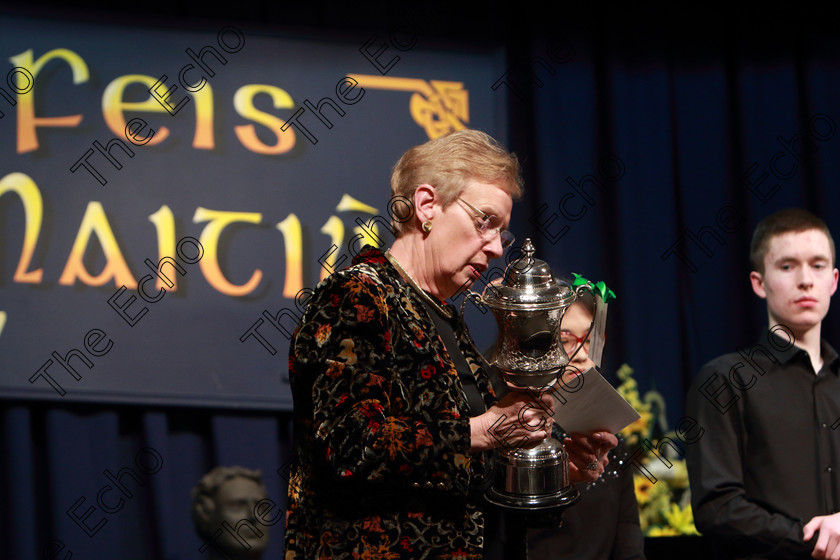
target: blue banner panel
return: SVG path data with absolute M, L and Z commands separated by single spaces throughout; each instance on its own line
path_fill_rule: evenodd
M 340 40 L 288 38 L 236 27 L 179 31 L 110 25 L 68 25 L 57 21 L 5 18 L 0 23 L 0 278 L 0 395 L 15 398 L 290 410 L 287 376 L 288 342 L 311 288 L 331 270 L 345 266 L 364 242 L 389 246 L 394 238 L 388 228 L 390 168 L 407 148 L 453 130 L 476 127 L 500 139 L 505 119 L 502 99 L 489 87 L 504 70 L 502 50 L 438 48 L 418 35 L 386 29 Z

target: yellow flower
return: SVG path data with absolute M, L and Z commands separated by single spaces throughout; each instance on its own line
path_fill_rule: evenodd
M 639 393 L 637 383 L 633 377 L 633 369 L 624 364 L 618 370 L 617 375 L 622 383 L 616 388 L 620 395 L 639 413 L 641 417 L 633 423 L 625 428 L 620 432 L 625 438 L 630 446 L 637 444 L 641 438 L 647 437 L 651 430 L 651 427 L 655 419 L 651 411 L 651 407 L 649 403 L 643 401 Z
M 632 376 L 634 370 L 626 363 L 621 365 L 617 371 L 617 377 L 623 381 Z
M 651 528 L 647 531 L 646 536 L 655 537 L 680 536 L 680 532 L 670 527 L 661 527 L 657 526 Z
M 643 453 L 642 461 L 651 477 L 656 477 L 656 483 L 652 482 L 640 472 L 634 474 L 634 489 L 639 508 L 639 517 L 642 530 L 645 535 L 653 537 L 662 536 L 695 535 L 699 534 L 694 525 L 690 504 L 680 508 L 679 503 L 686 503 L 688 499 L 688 476 L 685 460 L 676 458 L 673 454 L 666 454 L 662 457 L 671 463 L 670 468 L 658 458 L 648 453 Z M 633 376 L 633 369 L 624 364 L 616 372 L 621 384 L 616 389 L 622 397 L 635 408 L 640 415 L 639 419 L 620 432 L 631 449 L 639 444 L 643 438 L 652 438 L 654 423 L 658 426 L 657 432 L 666 431 L 664 436 L 673 440 L 677 436 L 672 432 L 667 432 L 665 413 L 665 401 L 661 394 L 653 390 L 647 391 L 643 399 L 639 392 L 639 387 Z M 652 441 L 656 446 L 657 440 Z
M 675 529 L 679 534 L 692 535 L 700 535 L 693 523 L 693 513 L 690 504 L 683 508 L 676 504 L 672 503 L 669 511 L 664 514 L 669 527 Z
M 654 484 L 649 479 L 642 475 L 634 474 L 633 480 L 635 493 L 638 504 L 641 506 L 645 504 L 650 500 Z
M 637 408 L 641 417 L 623 429 L 619 432 L 628 442 L 631 446 L 635 444 L 639 438 L 638 436 L 645 436 L 649 431 L 649 427 L 653 418 L 651 413 Z

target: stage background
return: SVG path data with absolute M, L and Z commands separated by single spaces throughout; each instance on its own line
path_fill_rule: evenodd
M 263 470 L 269 497 L 283 507 L 290 437 L 283 337 L 267 324 L 261 327 L 278 351 L 274 356 L 253 339 L 238 340 L 266 309 L 273 313 L 294 304 L 283 293 L 288 265 L 284 233 L 275 226 L 294 212 L 302 225 L 300 274 L 304 288 L 314 285 L 329 237 L 319 229 L 335 214 L 351 238 L 356 217 L 368 220 L 373 212 L 336 209 L 344 193 L 381 213 L 386 209 L 388 170 L 404 150 L 430 136 L 412 117 L 409 92 L 370 88 L 341 118 L 325 108 L 334 126 L 304 120 L 320 141 L 314 146 L 299 134 L 291 151 L 270 156 L 246 150 L 233 128 L 253 123 L 236 112 L 232 98 L 243 84 L 265 84 L 284 89 L 295 105 L 335 95 L 335 82 L 349 74 L 380 74 L 358 49 L 375 34 L 384 42 L 393 30 L 406 51 L 388 50 L 401 58 L 387 76 L 461 82 L 469 94 L 469 116 L 459 122 L 494 134 L 519 154 L 526 168 L 527 196 L 515 207 L 512 228 L 520 239 L 532 235 L 540 256 L 555 268 L 606 281 L 619 297 L 610 307 L 606 373 L 629 362 L 643 389 L 655 387 L 666 397 L 669 424 L 679 419 L 689 382 L 703 363 L 723 352 L 754 343 L 765 320 L 762 303 L 749 290 L 747 256 L 750 231 L 761 217 L 786 206 L 803 206 L 822 216 L 836 233 L 838 193 L 838 36 L 828 27 L 838 14 L 768 5 L 762 11 L 669 13 L 654 4 L 577 11 L 564 7 L 561 21 L 536 8 L 489 3 L 480 10 L 431 6 L 412 13 L 386 6 L 272 6 L 246 3 L 213 14 L 190 3 L 176 3 L 167 16 L 132 8 L 24 11 L 6 7 L 0 20 L 0 44 L 5 73 L 15 66 L 10 59 L 32 48 L 35 58 L 54 48 L 70 48 L 86 61 L 91 76 L 76 85 L 66 64 L 51 62 L 34 80 L 37 116 L 84 115 L 75 128 L 40 128 L 38 150 L 20 152 L 17 110 L 0 97 L 0 180 L 17 171 L 33 179 L 43 198 L 44 218 L 29 270 L 44 269 L 41 282 L 14 281 L 26 229 L 22 204 L 13 192 L 0 197 L 0 385 L 2 396 L 0 519 L 2 557 L 32 559 L 61 544 L 78 558 L 199 558 L 198 541 L 188 515 L 190 487 L 212 466 L 236 464 Z M 196 219 L 196 208 L 261 214 L 256 223 L 234 223 L 222 232 L 220 266 L 232 284 L 245 284 L 257 268 L 264 274 L 254 291 L 238 297 L 222 293 L 207 280 L 200 263 L 186 265 L 176 291 L 167 294 L 132 328 L 105 303 L 119 285 L 111 278 L 102 287 L 58 284 L 89 203 L 99 201 L 134 280 L 147 273 L 143 260 L 162 258 L 156 227 L 148 218 L 165 204 L 173 211 L 172 243 L 187 235 L 200 239 L 207 223 Z M 132 146 L 134 159 L 115 151 L 121 171 L 92 156 L 109 183 L 103 187 L 84 170 L 68 171 L 95 139 L 104 144 L 117 134 L 104 124 L 101 93 L 114 78 L 130 74 L 167 75 L 171 85 L 189 59 L 184 50 L 216 45 L 217 32 L 228 25 L 242 31 L 247 43 L 207 80 L 213 92 L 214 149 L 194 148 L 195 101 L 176 114 L 129 112 L 171 132 L 160 146 Z M 96 327 L 108 333 L 115 346 L 90 369 L 76 362 L 81 381 L 52 365 L 67 394 L 27 381 L 55 351 L 64 355 Z M 143 448 L 155 449 L 164 462 L 119 512 L 109 515 L 96 505 L 96 493 L 108 482 L 102 471 L 129 467 Z M 65 514 L 81 496 L 95 509 L 87 523 L 108 522 L 91 538 Z M 94 240 L 84 261 L 93 276 L 106 264 Z M 292 108 L 272 108 L 264 94 L 254 102 L 259 110 L 289 119 Z M 266 558 L 281 556 L 282 523 L 277 523 Z M 831 312 L 823 333 L 836 341 L 837 313 Z M 256 126 L 263 144 L 278 141 L 265 127 Z
M 17 66 L 37 68 L 32 89 L 21 96 L 19 116 L 12 112 L 2 120 L 4 215 L 4 327 L 0 345 L 0 368 L 11 373 L 0 380 L 0 393 L 24 398 L 291 410 L 286 368 L 288 340 L 303 307 L 301 301 L 323 275 L 369 242 L 391 243 L 388 171 L 406 147 L 469 125 L 503 137 L 503 99 L 484 86 L 504 70 L 501 48 L 479 52 L 422 49 L 410 34 L 393 35 L 400 49 L 390 46 L 388 34 L 359 33 L 355 41 L 289 39 L 224 25 L 204 32 L 107 25 L 66 25 L 61 22 L 7 18 L 3 23 L 3 43 Z M 92 367 L 77 356 L 69 360 L 79 379 L 61 366 L 72 348 L 84 352 L 85 337 L 94 328 L 88 354 Z M 163 258 L 178 263 L 161 265 L 161 275 L 178 284 L 172 292 L 154 270 Z M 184 84 L 207 80 L 193 97 L 186 94 Z M 127 140 L 126 122 L 138 119 L 135 139 Z M 36 118 L 26 116 L 25 105 L 36 107 Z M 108 149 L 120 170 L 99 151 Z M 14 264 L 18 254 L 32 263 Z M 53 123 L 34 121 L 48 114 Z

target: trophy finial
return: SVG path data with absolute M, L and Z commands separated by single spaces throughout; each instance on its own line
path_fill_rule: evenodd
M 535 249 L 532 243 L 530 238 L 526 238 L 524 243 L 522 247 L 522 250 L 525 255 L 525 259 L 532 259 Z

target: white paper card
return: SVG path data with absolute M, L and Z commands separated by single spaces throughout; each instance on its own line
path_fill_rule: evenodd
M 559 383 L 549 392 L 555 397 L 555 407 L 554 420 L 568 433 L 590 433 L 596 431 L 604 431 L 616 433 L 640 418 L 640 414 L 629 404 L 595 368 L 590 368 L 582 374 L 582 385 L 579 378 L 565 385 Z

